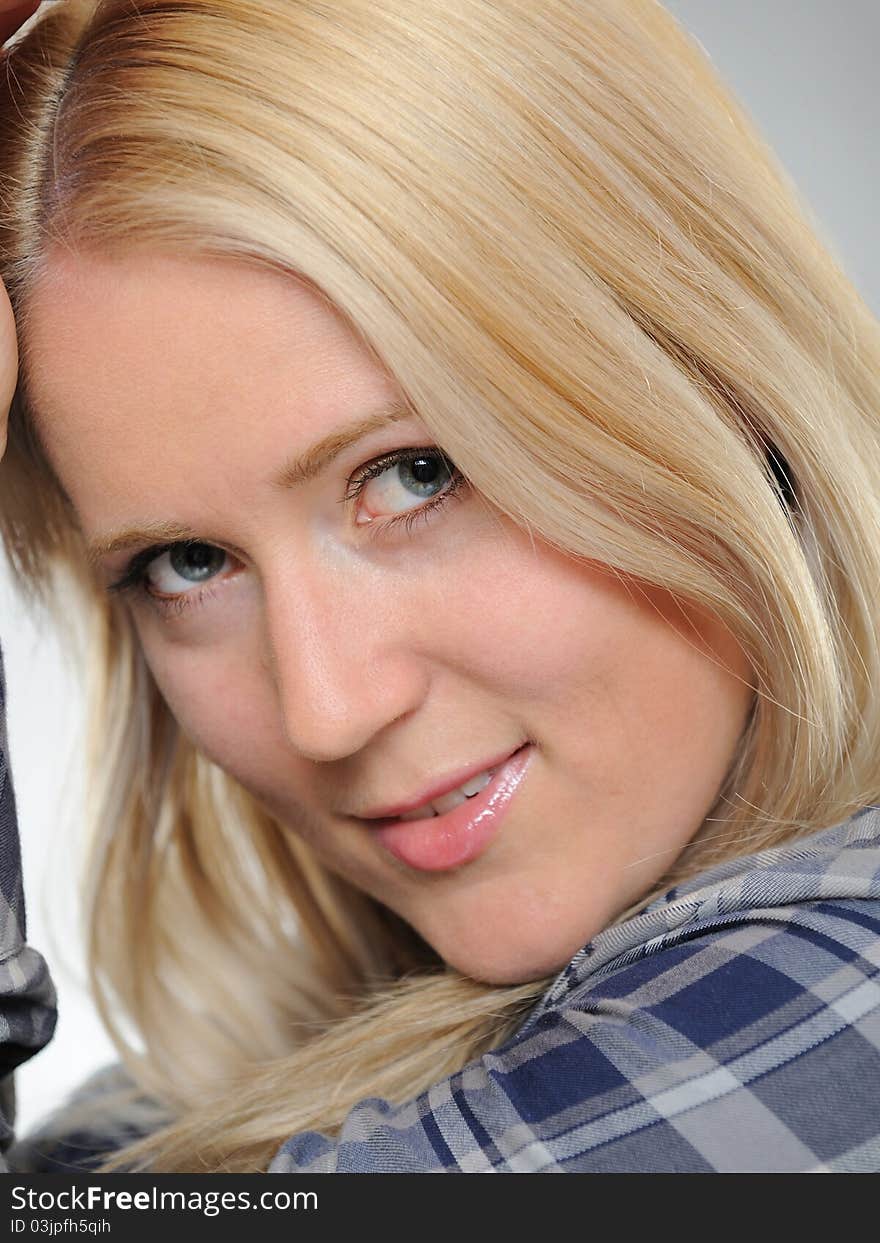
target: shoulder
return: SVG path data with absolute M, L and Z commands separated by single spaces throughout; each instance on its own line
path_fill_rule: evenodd
M 523 1026 L 521 1037 L 542 1029 L 565 1035 L 592 1079 L 600 1067 L 607 1086 L 598 1097 L 588 1089 L 585 1108 L 603 1119 L 584 1146 L 581 1168 L 705 1168 L 716 1170 L 880 1169 L 880 810 L 871 806 L 839 825 L 778 849 L 717 867 L 620 927 L 607 930 L 573 960 Z
M 313 1132 L 292 1136 L 275 1157 L 269 1172 L 765 1172 L 880 1169 L 880 993 L 875 980 L 880 942 L 877 902 L 845 901 L 800 922 L 767 924 L 745 918 L 724 928 L 695 928 L 576 985 L 529 1021 L 511 1041 L 399 1107 L 377 1098 L 362 1101 L 350 1112 L 335 1140 Z
M 880 812 L 788 848 L 719 868 L 586 945 L 548 989 L 512 1040 L 400 1106 L 374 1097 L 351 1110 L 335 1140 L 312 1132 L 291 1137 L 276 1156 L 269 1170 L 323 1172 L 637 1172 L 880 1170 L 880 858 L 877 841 Z
M 840 899 L 812 902 L 772 914 L 743 912 L 722 925 L 706 927 L 698 920 L 624 963 L 614 964 L 576 985 L 535 1023 L 535 1035 L 546 1024 L 547 1040 L 565 1040 L 569 1060 L 583 1068 L 590 1083 L 582 1089 L 580 1126 L 589 1119 L 594 1128 L 580 1131 L 579 1169 L 704 1169 L 720 1171 L 880 1170 L 880 990 L 876 981 L 880 952 L 880 902 L 876 899 Z

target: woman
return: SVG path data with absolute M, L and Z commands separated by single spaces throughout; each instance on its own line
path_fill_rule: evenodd
M 876 1004 L 880 733 L 878 326 L 802 220 L 790 188 L 697 51 L 660 7 L 645 0 L 496 5 L 468 0 L 437 10 L 398 1 L 144 3 L 60 3 L 13 51 L 2 97 L 3 272 L 17 317 L 22 361 L 0 503 L 7 547 L 24 579 L 50 593 L 71 573 L 96 624 L 95 822 L 87 897 L 94 994 L 148 1118 L 145 1139 L 111 1155 L 139 1126 L 114 1094 L 86 1094 L 41 1137 L 117 1169 L 323 1171 L 879 1168 L 877 1111 L 841 1095 L 854 1075 L 876 1094 L 880 1056 L 861 1022 Z

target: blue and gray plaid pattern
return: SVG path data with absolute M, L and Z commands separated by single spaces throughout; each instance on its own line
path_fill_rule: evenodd
M 600 934 L 562 971 L 512 1039 L 400 1107 L 379 1099 L 363 1100 L 348 1114 L 337 1141 L 311 1131 L 291 1137 L 272 1160 L 269 1172 L 809 1172 L 880 1171 L 880 810 L 872 805 L 842 824 L 787 845 L 716 866 L 654 902 L 637 916 Z
M 8 764 L 5 719 L 5 688 L 2 655 L 0 651 L 0 1172 L 9 1169 L 3 1156 L 11 1141 L 14 1116 L 14 1096 L 12 1070 L 43 1047 L 53 1035 L 56 1019 L 56 995 L 43 958 L 26 943 L 26 923 L 14 795 Z

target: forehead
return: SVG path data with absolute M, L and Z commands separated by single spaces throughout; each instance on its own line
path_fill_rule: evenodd
M 335 363 L 347 370 L 356 363 L 366 363 L 369 358 L 343 320 L 307 283 L 289 275 L 234 259 L 193 257 L 141 252 L 112 257 L 54 251 L 29 298 L 25 330 L 28 387 L 37 410 L 54 411 L 56 394 L 75 401 L 81 393 L 91 400 L 97 392 L 112 391 L 120 405 L 144 392 L 157 398 L 169 389 L 176 394 L 181 383 L 213 396 L 225 391 L 231 374 L 239 377 L 242 388 L 269 372 L 282 381 L 304 384 L 333 376 Z M 222 381 L 218 375 L 218 362 L 222 362 Z
M 209 447 L 221 468 L 222 446 L 269 443 L 284 423 L 284 435 L 305 444 L 370 405 L 393 396 L 393 384 L 338 313 L 303 280 L 238 260 L 136 252 L 112 258 L 55 252 L 31 295 L 23 332 L 27 388 L 39 434 L 54 468 L 77 506 L 80 480 L 136 457 L 143 471 L 169 469 L 169 446 L 174 458 L 189 464 Z M 127 466 L 117 485 L 127 483 L 131 471 Z

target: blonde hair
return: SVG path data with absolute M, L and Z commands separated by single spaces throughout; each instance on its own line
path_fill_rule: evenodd
M 441 8 L 398 0 L 137 0 L 74 0 L 54 6 L 11 51 L 0 100 L 1 260 L 22 336 L 22 380 L 13 410 L 0 513 L 6 545 L 24 580 L 50 591 L 58 565 L 74 570 L 97 626 L 100 656 L 93 763 L 98 800 L 87 876 L 92 987 L 134 1084 L 165 1107 L 171 1123 L 116 1159 L 156 1170 L 263 1170 L 287 1135 L 310 1128 L 334 1135 L 354 1103 L 376 1093 L 402 1102 L 507 1039 L 549 981 L 495 988 L 457 975 L 398 918 L 324 870 L 302 844 L 185 742 L 151 681 L 123 610 L 100 596 L 85 573 L 77 526 L 30 429 L 27 414 L 27 301 L 51 245 L 125 251 L 137 246 L 229 256 L 296 274 L 328 297 L 394 377 L 449 455 L 488 501 L 551 545 L 697 602 L 726 623 L 744 646 L 757 676 L 756 704 L 716 803 L 690 845 L 645 900 L 712 863 L 831 825 L 880 797 L 880 434 L 880 330 L 817 236 L 787 179 L 698 49 L 654 0 L 451 0 Z

